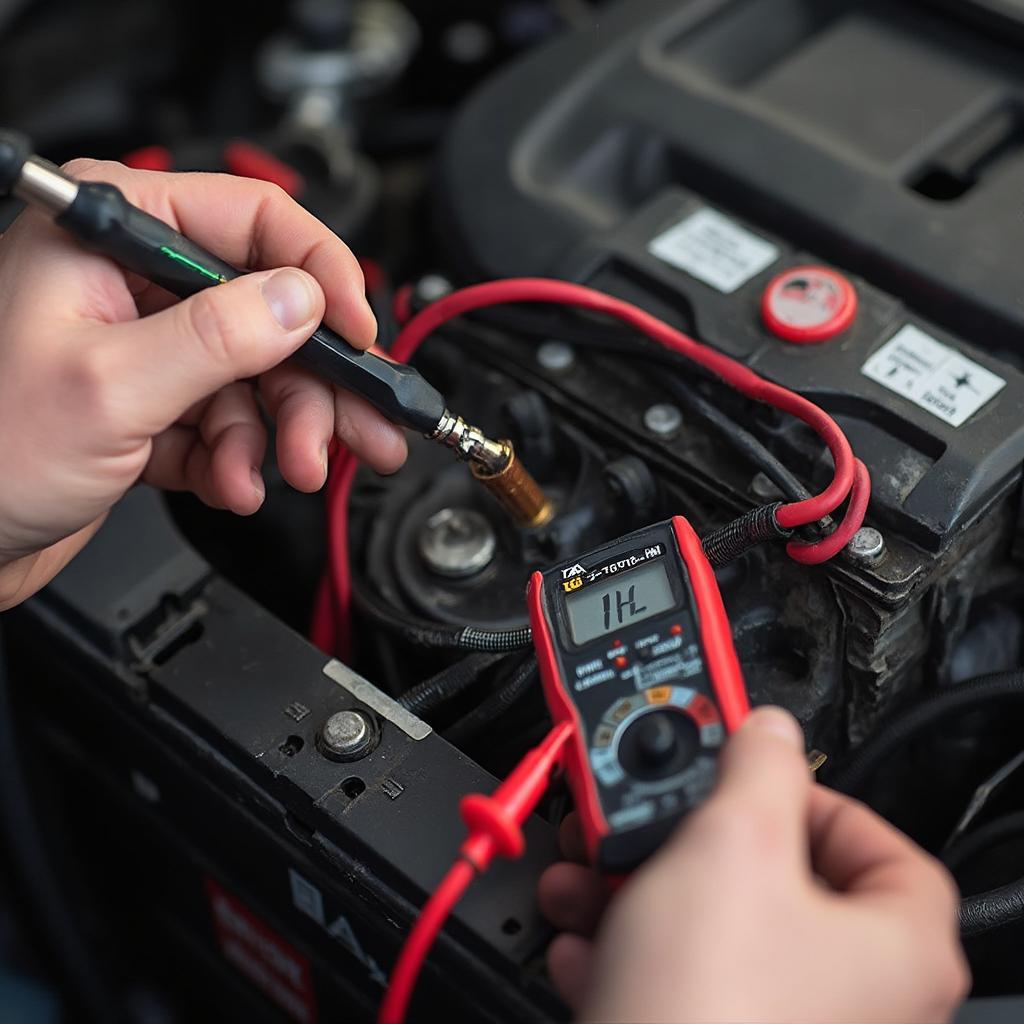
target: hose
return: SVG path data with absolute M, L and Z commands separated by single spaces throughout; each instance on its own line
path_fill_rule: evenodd
M 941 856 L 946 867 L 955 872 L 982 852 L 1016 836 L 1024 835 L 1024 811 L 1018 811 L 997 818 L 982 825 L 965 835 Z
M 850 794 L 857 794 L 882 763 L 906 743 L 944 719 L 992 701 L 1024 700 L 1024 670 L 1019 669 L 985 676 L 959 684 L 930 696 L 885 721 L 869 739 L 855 749 L 847 761 L 827 779 L 832 788 Z

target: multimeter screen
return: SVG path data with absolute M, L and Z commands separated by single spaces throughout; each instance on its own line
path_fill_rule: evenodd
M 566 606 L 572 638 L 576 644 L 581 645 L 616 630 L 651 617 L 671 608 L 675 601 L 665 562 L 661 559 L 598 584 L 594 584 L 566 597 Z

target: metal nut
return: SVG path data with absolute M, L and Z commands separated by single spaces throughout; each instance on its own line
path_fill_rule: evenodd
M 331 760 L 348 761 L 359 759 L 369 753 L 376 744 L 377 736 L 375 726 L 365 714 L 356 710 L 344 710 L 332 714 L 324 723 L 317 738 L 319 750 Z
M 658 437 L 665 439 L 669 438 L 676 434 L 682 426 L 683 420 L 682 413 L 676 406 L 666 403 L 659 403 L 648 408 L 645 412 L 643 418 L 643 425 L 651 433 Z

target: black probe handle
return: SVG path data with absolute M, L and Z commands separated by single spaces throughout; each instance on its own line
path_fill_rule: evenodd
M 74 202 L 55 220 L 85 245 L 183 299 L 199 291 L 242 276 L 242 272 L 213 256 L 159 219 L 132 205 L 115 186 L 105 183 L 82 182 Z M 429 435 L 436 429 L 446 409 L 444 397 L 413 368 L 386 360 L 348 344 L 340 335 L 321 324 L 293 357 L 316 374 L 365 398 L 392 423 Z

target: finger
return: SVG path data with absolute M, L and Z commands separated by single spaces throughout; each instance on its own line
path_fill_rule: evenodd
M 196 428 L 174 425 L 153 438 L 150 456 L 142 477 L 143 481 L 162 490 L 177 491 L 190 491 L 211 508 L 223 508 L 212 480 L 210 452 Z
M 773 855 L 799 863 L 807 860 L 807 807 L 810 796 L 811 780 L 804 754 L 804 743 L 799 725 L 789 713 L 779 708 L 761 707 L 753 711 L 742 726 L 730 739 L 720 756 L 718 781 L 713 793 L 691 828 L 686 827 L 676 834 L 688 838 L 691 832 L 705 842 L 720 840 L 731 843 L 737 840 L 736 832 L 747 833 L 746 842 L 757 842 L 761 855 Z M 699 828 L 701 822 L 718 822 L 719 828 Z
M 585 844 L 578 814 L 572 811 L 562 822 L 559 829 L 559 843 L 563 856 L 569 861 L 582 864 L 586 863 L 587 859 Z
M 588 993 L 594 954 L 593 946 L 590 941 L 575 935 L 565 934 L 556 937 L 549 946 L 547 953 L 547 961 L 548 971 L 557 992 L 564 1002 L 575 1012 L 582 1006 Z
M 557 929 L 589 937 L 594 935 L 611 896 L 606 883 L 594 870 L 577 864 L 559 863 L 550 866 L 542 875 L 538 884 L 538 902 L 542 913 Z
M 379 473 L 392 473 L 402 466 L 407 456 L 407 446 L 404 434 L 400 429 L 386 419 L 365 400 L 346 391 L 336 389 L 334 397 L 335 415 L 335 435 L 348 448 Z
M 279 467 L 286 481 L 300 491 L 315 492 L 324 485 L 327 475 L 327 453 L 334 429 L 334 393 L 331 387 L 305 371 L 293 366 L 283 365 L 262 376 L 259 385 L 268 413 L 277 421 L 276 446 Z
M 220 390 L 208 406 L 199 425 L 199 432 L 210 453 L 210 477 L 215 492 L 221 504 L 240 515 L 251 515 L 261 507 L 265 497 L 265 489 L 261 469 L 267 446 L 267 435 L 251 386 L 246 383 L 235 383 Z
M 367 348 L 376 338 L 376 322 L 366 297 L 362 270 L 348 247 L 329 229 L 275 185 L 223 174 L 168 174 L 132 170 L 111 162 L 90 162 L 78 175 L 87 179 L 109 181 L 118 186 L 131 201 L 171 224 L 192 240 L 240 269 L 269 269 L 279 267 L 299 267 L 321 282 L 326 299 L 327 323 L 357 347 Z
M 74 358 L 68 360 L 63 382 L 69 401 L 92 401 L 103 406 L 97 411 L 111 436 L 135 444 L 166 429 L 194 404 L 227 384 L 265 372 L 292 354 L 313 330 L 323 314 L 323 293 L 309 274 L 291 268 L 250 275 L 204 291 L 146 319 L 85 328 Z
M 952 879 L 941 865 L 912 842 L 907 837 L 859 802 L 822 786 L 814 786 L 810 803 L 810 838 L 813 864 L 817 873 L 836 891 L 903 899 L 933 907 L 944 916 L 955 891 Z

